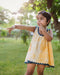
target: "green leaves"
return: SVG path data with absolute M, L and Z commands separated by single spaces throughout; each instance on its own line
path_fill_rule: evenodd
M 28 39 L 29 35 L 28 31 L 24 30 L 23 29 L 21 34 L 22 35 L 20 35 L 23 40 L 24 43 L 28 44 L 27 41 L 27 37 Z
M 1 36 L 7 36 L 7 31 L 6 30 L 2 30 L 1 32 Z

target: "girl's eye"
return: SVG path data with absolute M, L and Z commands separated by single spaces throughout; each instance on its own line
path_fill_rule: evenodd
M 39 18 L 36 19 L 39 20 Z
M 43 20 L 43 18 L 39 18 L 42 20 Z

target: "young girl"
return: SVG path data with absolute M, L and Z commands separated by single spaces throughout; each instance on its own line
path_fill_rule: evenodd
M 44 11 L 39 11 L 36 17 L 37 19 L 37 25 L 39 26 L 33 26 L 19 25 L 15 25 L 10 28 L 8 28 L 9 30 L 9 34 L 11 31 L 12 30 L 16 28 L 17 29 L 26 30 L 34 32 L 30 45 L 26 56 L 25 62 L 27 65 L 27 70 L 25 74 L 26 75 L 33 75 L 33 73 L 36 65 L 37 67 L 37 74 L 39 75 L 43 75 L 43 74 L 45 67 L 54 67 L 54 61 L 52 47 L 51 42 L 53 38 L 53 33 L 51 29 L 47 29 L 48 24 L 49 25 L 51 18 L 51 16 L 48 12 Z

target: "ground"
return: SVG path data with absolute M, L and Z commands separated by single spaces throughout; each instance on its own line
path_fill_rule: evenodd
M 24 75 L 26 70 L 27 65 L 24 63 L 24 62 L 26 55 L 29 45 L 30 44 L 26 45 L 25 45 L 21 39 L 16 40 L 15 38 L 0 38 L 0 75 Z M 60 75 L 60 48 L 58 39 L 55 38 L 52 42 L 53 51 L 55 66 L 55 68 L 45 68 L 44 75 Z M 36 67 L 37 68 L 36 66 L 34 73 L 34 75 L 37 75 Z

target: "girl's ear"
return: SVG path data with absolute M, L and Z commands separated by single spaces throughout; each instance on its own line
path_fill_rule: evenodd
M 51 20 L 48 20 L 47 24 L 49 24 Z

